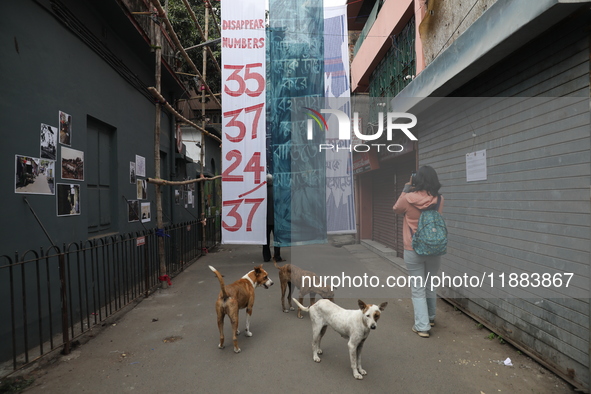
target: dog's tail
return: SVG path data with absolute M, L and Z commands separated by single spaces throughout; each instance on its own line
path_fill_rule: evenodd
M 305 312 L 309 312 L 310 307 L 306 307 L 299 303 L 297 299 L 293 298 L 292 299 L 301 310 Z
M 214 273 L 217 277 L 220 283 L 222 295 L 224 300 L 225 300 L 228 298 L 228 294 L 226 293 L 224 281 L 222 275 L 214 267 L 210 266 L 209 265 L 210 270 L 214 272 Z
M 283 268 L 277 265 L 277 261 L 276 261 L 275 257 L 271 258 L 273 259 L 274 266 L 278 269 L 279 269 Z

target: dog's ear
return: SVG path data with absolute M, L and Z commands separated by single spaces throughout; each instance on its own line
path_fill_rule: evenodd
M 380 311 L 384 311 L 384 310 L 388 304 L 388 302 L 383 302 L 379 307 Z
M 367 305 L 363 301 L 359 299 L 358 301 L 358 305 L 361 310 L 365 310 L 365 309 Z
M 258 275 L 261 273 L 262 266 L 260 265 L 255 267 L 254 268 L 255 274 Z

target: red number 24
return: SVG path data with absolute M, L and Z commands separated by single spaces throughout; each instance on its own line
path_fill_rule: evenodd
M 231 173 L 237 168 L 238 168 L 242 161 L 242 153 L 238 150 L 231 150 L 225 156 L 226 160 L 231 161 L 231 164 L 222 172 L 222 180 L 228 182 L 242 182 L 244 178 L 242 175 L 235 175 Z M 254 184 L 260 184 L 261 180 L 261 174 L 265 171 L 264 167 L 260 164 L 261 158 L 261 153 L 256 151 L 244 167 L 244 172 L 250 172 L 254 173 Z

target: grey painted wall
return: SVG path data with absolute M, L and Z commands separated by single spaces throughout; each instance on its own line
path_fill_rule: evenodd
M 136 155 L 145 157 L 146 177 L 154 177 L 154 138 L 155 104 L 146 87 L 154 85 L 154 56 L 149 45 L 131 23 L 116 1 L 44 0 L 7 2 L 4 9 L 5 21 L 0 26 L 0 79 L 3 93 L 0 97 L 1 142 L 0 149 L 0 189 L 2 197 L 0 207 L 0 299 L 5 300 L 0 311 L 5 318 L 0 326 L 0 362 L 11 358 L 11 313 L 15 315 L 16 354 L 24 352 L 27 333 L 29 349 L 37 346 L 41 334 L 47 341 L 50 325 L 56 334 L 60 328 L 60 301 L 57 257 L 39 264 L 41 282 L 36 281 L 35 263 L 8 270 L 6 266 L 18 250 L 20 259 L 27 250 L 49 250 L 50 243 L 23 199 L 27 199 L 57 247 L 86 240 L 98 234 L 89 232 L 89 225 L 97 222 L 103 231 L 100 235 L 124 234 L 156 228 L 155 188 L 148 183 L 146 198 L 139 201 L 151 203 L 152 221 L 145 223 L 128 221 L 127 200 L 137 200 L 137 186 L 130 182 L 130 162 L 136 162 Z M 71 148 L 84 153 L 84 180 L 68 180 L 61 177 L 61 144 L 58 144 L 54 183 L 77 184 L 80 189 L 80 215 L 57 217 L 57 195 L 27 194 L 15 193 L 15 154 L 37 158 L 40 154 L 41 123 L 59 127 L 58 114 L 60 110 L 72 116 Z M 160 147 L 162 178 L 176 180 L 188 169 L 183 160 L 177 162 L 174 144 L 175 119 L 162 111 Z M 127 267 L 133 263 L 129 255 L 113 257 L 111 273 L 104 269 L 110 262 L 101 260 L 103 272 L 85 267 L 87 288 L 80 290 L 92 296 L 102 286 L 98 302 L 105 302 L 105 288 L 128 278 L 125 272 L 115 272 L 116 268 Z M 164 224 L 193 221 L 199 218 L 199 204 L 186 208 L 175 204 L 174 187 L 163 187 Z M 167 70 L 163 67 L 162 92 L 170 103 L 184 92 Z M 70 294 L 70 312 L 77 316 L 83 302 Z M 74 282 L 79 268 L 72 262 L 68 272 Z M 10 303 L 13 284 L 14 308 Z M 195 168 L 189 163 L 189 170 L 195 175 Z M 27 253 L 27 259 L 34 258 L 34 253 Z
M 0 72 L 2 87 L 0 118 L 2 135 L 0 176 L 3 199 L 0 210 L 3 225 L 0 231 L 0 255 L 50 245 L 23 199 L 25 195 L 58 247 L 65 242 L 84 240 L 88 237 L 89 213 L 97 208 L 90 199 L 89 177 L 82 181 L 62 180 L 57 160 L 55 182 L 79 184 L 81 191 L 81 214 L 77 216 L 56 217 L 56 195 L 15 194 L 15 154 L 40 157 L 40 123 L 58 127 L 58 111 L 64 111 L 73 117 L 71 148 L 85 152 L 85 171 L 88 175 L 107 166 L 111 168 L 112 233 L 124 233 L 143 230 L 141 223 L 128 223 L 126 199 L 136 199 L 136 186 L 129 181 L 129 165 L 137 154 L 146 158 L 146 177 L 154 176 L 154 103 L 140 87 L 154 86 L 154 57 L 148 45 L 127 19 L 116 2 L 101 2 L 100 7 L 93 2 L 64 0 L 62 4 L 74 17 L 114 59 L 125 65 L 124 71 L 131 75 L 132 83 L 95 51 L 56 18 L 49 1 L 26 1 L 8 2 L 5 9 L 6 21 L 0 25 L 0 49 L 2 53 Z M 108 163 L 94 163 L 90 154 L 97 143 L 88 139 L 87 131 L 92 118 L 112 134 Z M 163 111 L 162 122 L 161 150 L 164 155 L 162 178 L 167 179 L 176 172 L 172 160 L 171 131 L 175 122 Z M 174 207 L 173 188 L 165 189 L 165 220 L 185 221 L 193 219 L 185 210 Z M 163 68 L 163 90 L 169 100 L 182 94 L 180 88 Z M 155 227 L 155 187 L 149 184 L 147 199 L 152 205 L 152 221 L 144 225 L 149 228 Z M 58 160 L 62 145 L 58 143 Z

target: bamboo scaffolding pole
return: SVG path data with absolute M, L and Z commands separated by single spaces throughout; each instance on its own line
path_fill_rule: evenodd
M 199 99 L 201 99 L 201 97 L 200 97 L 195 96 L 191 97 L 183 99 L 178 99 L 177 102 L 186 101 L 194 100 Z M 215 96 L 219 96 L 222 94 L 220 93 L 214 93 Z
M 211 5 L 211 3 L 209 0 L 205 0 L 205 6 L 211 10 L 211 15 L 213 19 L 214 23 L 215 26 L 219 35 L 221 36 L 220 25 L 218 21 Z
M 222 140 L 218 137 L 184 117 L 173 108 L 158 91 L 153 87 L 148 87 L 148 89 L 157 100 L 159 104 L 163 105 L 166 109 L 179 119 L 193 127 L 201 131 L 206 135 L 222 144 Z
M 161 178 L 160 147 L 161 121 L 161 101 L 156 102 L 155 115 L 154 150 L 155 178 Z M 159 26 L 155 26 L 155 86 L 154 90 L 159 93 L 161 88 L 162 49 L 161 46 L 161 36 L 162 32 Z M 164 289 L 168 288 L 168 281 L 162 279 L 167 277 L 167 270 L 165 256 L 164 236 L 158 236 L 157 239 L 159 263 L 159 270 L 161 281 L 161 287 Z M 156 196 L 156 205 L 157 233 L 163 231 L 163 220 L 162 197 L 160 184 L 155 186 Z
M 201 214 L 201 219 L 204 226 L 205 226 L 205 188 L 203 184 L 200 188 L 201 200 L 200 208 Z M 204 172 L 205 154 L 205 137 L 203 133 L 201 135 L 201 175 L 203 176 Z M 205 46 L 202 51 L 202 70 L 204 78 L 207 76 L 207 52 Z M 202 98 L 201 103 L 202 127 L 205 128 L 205 116 L 206 112 L 205 107 L 205 93 L 202 89 L 201 94 Z M 209 8 L 205 7 L 205 33 L 204 40 L 207 41 L 209 31 L 208 27 L 209 19 Z M 206 237 L 205 235 L 206 231 L 202 231 L 202 245 L 206 245 Z M 190 11 L 187 0 L 183 0 L 183 1 Z M 196 18 L 194 22 L 197 22 Z M 207 0 L 205 0 L 206 4 Z
M 200 48 L 204 46 L 208 46 L 208 47 L 212 45 L 217 44 L 221 42 L 221 38 L 217 38 L 219 39 L 216 39 L 205 41 L 199 44 L 195 45 L 185 48 L 185 51 L 188 51 L 193 49 Z
M 197 27 L 200 33 L 202 39 L 206 42 L 208 41 L 208 23 L 206 18 L 206 31 L 205 34 L 199 23 L 195 14 L 187 0 L 183 0 L 183 2 L 196 27 Z M 217 70 L 221 74 L 221 69 L 213 53 L 209 47 L 205 46 L 206 49 L 211 58 L 212 59 Z M 208 1 L 206 1 L 206 14 L 209 10 L 208 6 L 207 8 Z M 205 78 L 205 68 L 203 72 L 204 80 Z
M 182 72 L 178 72 L 177 70 L 176 74 L 183 75 L 191 76 L 194 77 L 198 77 L 198 75 L 194 74 L 186 73 Z
M 194 179 L 182 181 L 170 181 L 162 179 L 151 178 L 147 178 L 147 182 L 153 184 L 163 186 L 178 186 L 196 183 L 208 181 L 212 181 L 218 179 L 222 177 L 222 175 L 218 175 L 216 176 L 207 178 L 205 177 Z
M 160 4 L 158 0 L 149 0 L 156 9 L 158 13 L 159 18 L 164 22 L 166 26 L 170 36 L 174 43 L 177 47 L 185 60 L 191 67 L 196 73 L 200 79 L 206 90 L 217 105 L 221 107 L 220 101 L 216 98 L 206 82 L 202 75 L 199 71 L 194 63 L 188 55 L 181 44 L 176 33 L 173 28 L 164 10 Z

